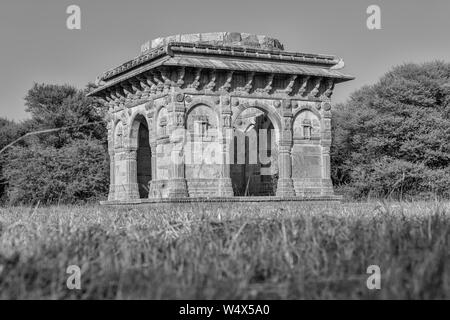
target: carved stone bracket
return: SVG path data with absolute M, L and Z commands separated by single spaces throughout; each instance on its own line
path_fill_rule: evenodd
M 320 86 L 322 81 L 322 78 L 320 77 L 318 77 L 313 80 L 313 87 L 309 94 L 309 97 L 316 97 L 318 95 Z
M 219 88 L 219 91 L 225 92 L 229 92 L 231 88 L 231 84 L 234 72 L 235 71 L 228 71 L 226 75 L 226 80 L 224 84 Z
M 300 81 L 300 85 L 298 93 L 298 95 L 302 96 L 305 92 L 306 92 L 308 83 L 310 78 L 310 76 L 304 76 L 306 77 L 301 77 Z
M 156 91 L 159 92 L 163 92 L 164 88 L 165 85 L 163 80 L 160 79 L 156 71 L 152 71 L 148 73 L 151 75 L 151 76 L 153 80 L 156 84 Z
M 330 100 L 328 99 L 330 99 L 334 89 L 334 83 L 335 85 L 334 79 L 326 79 L 325 84 L 326 84 L 326 88 L 324 92 L 323 93 L 322 98 Z
M 295 82 L 295 80 L 296 80 L 298 76 L 296 75 L 291 75 L 288 80 L 289 82 L 285 90 L 283 91 L 288 95 L 290 95 L 292 93 Z
M 250 72 L 247 76 L 247 82 L 243 89 L 244 92 L 248 94 L 251 90 L 253 87 L 253 82 L 255 73 L 254 72 Z
M 184 83 L 185 71 L 185 67 L 180 67 L 178 70 L 178 75 L 176 85 L 178 87 L 182 87 Z
M 195 70 L 195 74 L 194 79 L 192 83 L 188 85 L 188 88 L 197 90 L 198 89 L 200 85 L 200 81 L 202 70 L 202 68 L 198 68 L 196 69 Z
M 164 92 L 169 92 L 171 87 L 173 84 L 172 80 L 171 79 L 171 73 L 170 69 L 165 67 L 161 67 L 159 70 L 159 72 L 160 72 L 163 84 Z
M 205 86 L 205 90 L 210 91 L 214 91 L 214 89 L 216 85 L 216 69 L 215 71 L 214 69 L 210 71 L 210 75 L 208 84 Z

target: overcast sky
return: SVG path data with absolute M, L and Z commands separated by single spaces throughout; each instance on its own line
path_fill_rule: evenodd
M 397 0 L 393 1 L 371 0 L 310 0 L 262 0 L 258 1 L 240 0 L 186 0 L 182 1 L 164 0 L 70 0 L 0 0 L 0 116 L 18 120 L 27 118 L 23 98 L 34 82 L 59 84 L 68 83 L 80 88 L 104 71 L 136 56 L 145 41 L 161 36 L 173 34 L 224 31 L 234 31 L 269 35 L 279 39 L 289 51 L 334 54 L 344 59 L 346 64 L 345 73 L 356 76 L 356 80 L 337 86 L 334 96 L 336 102 L 345 101 L 351 92 L 365 84 L 373 83 L 392 66 L 406 62 L 422 62 L 437 59 L 450 61 L 450 0 Z M 366 26 L 366 8 L 373 3 L 381 7 L 382 30 L 368 30 Z M 70 30 L 66 29 L 67 7 L 73 4 L 79 5 L 81 9 L 81 30 Z

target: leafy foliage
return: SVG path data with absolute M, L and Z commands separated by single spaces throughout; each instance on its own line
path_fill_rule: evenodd
M 332 150 L 333 179 L 336 184 L 347 188 L 353 197 L 380 196 L 415 196 L 429 193 L 449 197 L 450 190 L 450 64 L 438 61 L 424 64 L 407 64 L 396 67 L 381 78 L 377 84 L 364 87 L 352 94 L 348 102 L 338 107 L 333 122 L 334 136 Z
M 21 128 L 22 133 L 57 128 L 65 128 L 60 131 L 27 137 L 24 144 L 10 149 L 7 155 L 3 160 L 3 175 L 7 182 L 7 192 L 8 198 L 13 204 L 22 203 L 31 203 L 74 202 L 91 200 L 100 198 L 106 195 L 108 183 L 108 172 L 106 142 L 106 133 L 101 106 L 95 99 L 86 97 L 86 90 L 79 90 L 67 85 L 57 85 L 35 84 L 25 98 L 27 110 L 32 116 Z
M 59 132 L 48 135 L 39 136 L 40 142 L 46 145 L 58 148 L 74 140 L 85 139 L 89 138 L 101 141 L 105 141 L 106 137 L 106 129 L 104 124 L 100 124 L 87 126 L 81 126 L 91 123 L 102 122 L 104 115 L 100 104 L 93 98 L 86 97 L 87 90 L 80 90 L 68 85 L 58 85 L 36 84 L 29 91 L 25 98 L 27 110 L 32 116 L 32 121 L 36 130 L 67 127 L 74 127 L 73 129 L 63 130 Z
M 34 203 L 49 203 L 64 202 L 75 203 L 81 200 L 97 200 L 107 192 L 107 185 L 104 178 L 108 176 L 108 164 L 103 146 L 94 141 L 79 140 L 58 149 L 51 147 L 43 147 L 38 145 L 29 147 L 13 147 L 5 172 L 5 178 L 9 181 L 8 190 L 8 198 L 13 203 L 29 202 Z
M 29 125 L 29 120 L 21 123 L 17 123 L 0 117 L 0 150 L 1 150 L 14 141 L 20 137 L 26 132 Z M 4 196 L 5 189 L 7 182 L 1 174 L 4 161 L 4 157 L 0 154 L 0 199 Z

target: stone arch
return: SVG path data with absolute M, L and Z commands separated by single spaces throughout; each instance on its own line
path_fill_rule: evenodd
M 322 116 L 318 110 L 314 107 L 308 106 L 309 105 L 305 105 L 301 106 L 297 109 L 295 111 L 293 115 L 293 117 L 294 121 L 296 117 L 301 113 L 305 111 L 309 111 L 315 114 L 319 119 L 320 121 L 322 118 Z
M 220 111 L 217 105 L 216 105 L 207 99 L 201 98 L 195 98 L 195 99 L 186 105 L 186 119 L 190 112 L 198 106 L 200 105 L 204 105 L 209 107 L 216 115 L 218 122 L 219 122 L 221 112 Z
M 155 132 L 157 137 L 164 136 L 168 134 L 167 128 L 169 120 L 168 115 L 169 117 L 169 113 L 167 108 L 165 105 L 161 105 L 157 110 L 157 112 L 155 112 L 156 117 L 155 118 L 154 125 L 153 123 L 154 128 L 153 132 Z
M 189 107 L 186 112 L 186 120 L 185 122 L 186 128 L 188 131 L 192 128 L 189 127 L 191 123 L 190 123 L 193 119 L 192 117 L 197 115 L 198 114 L 204 114 L 207 118 L 208 116 L 209 123 L 214 129 L 218 130 L 220 126 L 220 118 L 215 109 L 210 104 L 206 104 L 200 102 L 190 106 Z
M 320 114 L 312 108 L 302 108 L 295 116 L 293 122 L 293 135 L 294 139 L 311 140 L 318 140 L 321 136 L 322 126 Z
M 145 114 L 140 112 L 137 112 L 132 115 L 131 120 L 131 124 L 128 137 L 129 141 L 129 146 L 134 149 L 135 148 L 137 149 L 139 145 L 139 131 L 142 124 L 146 125 L 148 131 L 150 132 L 150 124 Z
M 220 179 L 222 173 L 219 159 L 222 155 L 220 151 L 219 139 L 221 124 L 216 109 L 209 103 L 203 99 L 199 99 L 188 106 L 185 119 L 186 137 L 184 148 L 185 174 L 189 195 L 197 197 L 214 196 L 218 196 L 218 189 L 217 180 Z
M 276 137 L 278 142 L 280 133 L 282 128 L 282 121 L 275 108 L 265 103 L 261 103 L 253 104 L 246 103 L 239 106 L 237 112 L 234 112 L 232 118 L 232 127 L 235 127 L 237 118 L 246 110 L 248 109 L 255 108 L 260 110 L 265 113 L 272 123 L 276 132 Z
M 152 151 L 150 145 L 149 128 L 149 124 L 145 115 L 139 112 L 133 115 L 129 136 L 129 144 L 131 149 L 136 151 L 135 170 L 132 170 L 128 173 L 133 176 L 131 180 L 137 182 L 139 194 L 139 198 L 148 198 L 149 192 L 149 184 L 152 179 Z M 134 167 L 133 163 L 132 167 Z
M 232 157 L 233 161 L 230 168 L 233 191 L 236 196 L 274 196 L 276 193 L 276 189 L 278 178 L 278 149 L 281 125 L 281 120 L 275 110 L 264 104 L 260 103 L 256 105 L 245 104 L 238 108 L 233 115 L 232 126 L 234 129 L 234 135 L 232 143 L 232 148 L 233 152 Z

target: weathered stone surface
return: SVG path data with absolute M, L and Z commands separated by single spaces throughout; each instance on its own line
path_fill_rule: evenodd
M 263 35 L 255 35 L 246 33 L 232 32 L 215 32 L 213 33 L 183 34 L 163 37 L 158 38 L 151 41 L 151 48 L 155 48 L 163 46 L 173 42 L 198 43 L 203 44 L 207 44 L 229 46 L 236 46 L 240 47 L 244 46 L 264 49 L 277 50 L 284 50 L 284 47 L 279 40 Z

